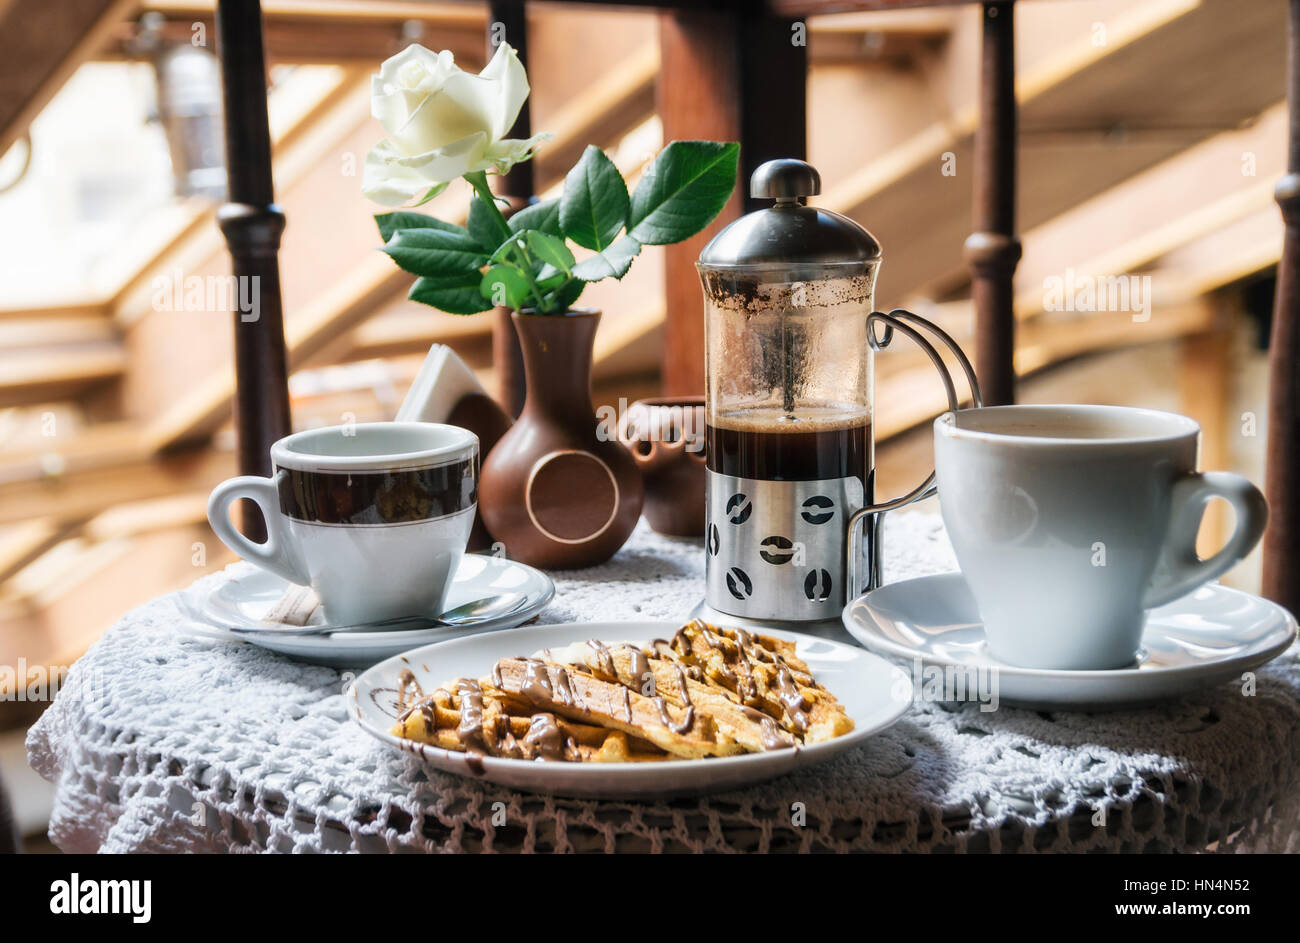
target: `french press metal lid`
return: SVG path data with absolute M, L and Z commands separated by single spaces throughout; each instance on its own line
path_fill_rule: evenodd
M 791 159 L 779 159 L 766 162 L 756 169 L 750 181 L 750 197 L 775 201 L 772 207 L 749 213 L 727 226 L 707 244 L 699 259 L 700 266 L 786 269 L 790 275 L 810 274 L 822 265 L 857 264 L 874 269 L 881 259 L 881 246 L 872 234 L 851 219 L 831 211 L 806 204 L 806 198 L 820 194 L 821 184 L 819 173 L 807 162 Z

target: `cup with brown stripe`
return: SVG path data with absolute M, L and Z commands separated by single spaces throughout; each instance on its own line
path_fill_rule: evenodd
M 327 621 L 333 624 L 361 623 L 404 616 L 441 614 L 449 585 L 465 550 L 477 506 L 479 443 L 474 433 L 453 425 L 418 422 L 378 422 L 327 427 L 297 432 L 272 444 L 273 478 L 244 476 L 227 480 L 212 491 L 207 516 L 216 535 L 239 556 L 291 582 L 312 587 L 321 600 Z M 267 541 L 254 543 L 232 526 L 229 506 L 240 497 L 256 502 L 267 522 Z

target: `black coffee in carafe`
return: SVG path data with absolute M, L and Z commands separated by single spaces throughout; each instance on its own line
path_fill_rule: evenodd
M 836 407 L 819 408 L 805 405 L 796 419 L 779 408 L 751 408 L 717 413 L 707 427 L 707 468 L 712 472 L 737 478 L 776 481 L 806 481 L 857 477 L 865 484 L 869 479 L 872 448 L 872 426 L 869 414 L 863 411 Z

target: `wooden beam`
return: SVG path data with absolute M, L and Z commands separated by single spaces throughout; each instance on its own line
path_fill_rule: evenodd
M 12 320 L 17 321 L 32 320 L 46 322 L 57 320 L 87 320 L 111 317 L 111 310 L 105 303 L 98 301 L 88 301 L 81 303 L 47 305 L 19 305 L 11 307 L 0 307 L 0 325 Z
M 975 363 L 984 401 L 988 406 L 1014 403 L 1014 326 L 1012 278 L 1021 254 L 1021 244 L 1016 235 L 1016 121 L 1014 25 L 1014 3 L 988 0 L 982 4 L 984 17 L 980 90 L 980 121 L 975 137 L 974 200 L 973 216 L 976 230 L 965 243 L 965 255 L 971 269 L 972 291 L 976 318 Z
M 0 320 L 0 351 L 29 350 L 68 344 L 94 344 L 113 343 L 118 340 L 118 335 L 111 320 L 102 315 L 86 317 L 41 318 L 23 319 L 16 318 Z
M 126 353 L 116 341 L 34 351 L 0 354 L 0 405 L 6 406 L 35 403 L 72 394 L 90 385 L 120 377 L 126 366 Z
M 286 329 L 286 344 L 294 366 L 308 361 L 321 349 L 368 318 L 378 303 L 387 299 L 410 279 L 385 256 L 375 252 L 366 258 L 326 292 L 298 311 Z M 180 399 L 147 428 L 144 437 L 150 447 L 160 450 L 205 439 L 229 416 L 235 387 L 234 377 L 219 371 L 197 383 L 189 394 Z
M 67 664 L 78 656 L 127 610 L 223 566 L 230 556 L 205 524 L 86 545 L 58 579 L 3 607 L 10 617 L 0 623 L 0 663 L 10 662 L 21 653 L 31 663 Z M 195 566 L 195 542 L 204 544 L 207 565 Z
M 1300 0 L 1290 0 L 1288 27 L 1288 79 L 1289 129 L 1287 173 L 1277 182 L 1276 196 L 1286 227 L 1278 273 L 1269 354 L 1269 393 L 1266 486 L 1271 518 L 1265 534 L 1262 586 L 1263 594 L 1294 611 L 1300 611 Z
M 1277 18 L 1268 5 L 1235 6 L 1216 0 L 1152 0 L 1106 17 L 1106 43 L 1093 43 L 1084 24 L 1058 36 L 1042 36 L 1034 50 L 1023 50 L 1017 80 L 1020 144 L 1018 224 L 1025 233 L 1205 138 L 1247 122 L 1279 98 L 1282 45 L 1271 22 Z M 863 221 L 885 243 L 887 256 L 881 283 L 890 298 L 914 293 L 943 294 L 966 286 L 969 276 L 960 251 L 961 242 L 975 227 L 963 202 L 968 183 L 976 112 L 954 92 L 951 111 L 936 114 L 932 122 L 862 164 L 862 169 L 831 180 L 822 204 Z M 950 151 L 957 175 L 945 178 L 936 173 Z M 1213 68 L 1186 70 L 1186 61 L 1213 63 Z M 1180 76 L 1176 88 L 1158 79 L 1176 73 Z M 1021 19 L 1021 46 L 1025 46 L 1027 15 Z M 1069 138 L 1060 133 L 1064 120 L 1069 123 Z
M 267 60 L 279 64 L 347 63 L 372 65 L 400 51 L 409 41 L 405 28 L 416 23 L 427 36 L 435 37 L 438 48 L 462 48 L 468 39 L 481 37 L 484 19 L 483 9 L 468 5 L 437 3 L 331 0 L 321 3 L 298 0 L 262 0 L 265 46 Z M 140 13 L 155 12 L 166 17 L 156 33 L 163 42 L 191 42 L 196 24 L 215 33 L 214 3 L 197 0 L 143 0 Z M 138 58 L 139 52 L 134 41 L 138 31 L 134 23 L 122 22 L 101 54 L 107 58 Z M 478 61 L 477 54 L 461 65 Z
M 434 343 L 452 344 L 460 350 L 467 346 L 485 342 L 491 345 L 492 325 L 487 319 L 479 317 L 439 316 L 426 309 L 406 312 L 382 313 L 371 317 L 342 338 L 339 344 L 323 351 L 315 360 L 321 362 L 344 362 L 377 358 L 387 358 L 409 354 L 426 354 Z M 414 303 L 400 302 L 401 308 L 418 308 Z
M 547 121 L 546 129 L 555 135 L 534 159 L 543 177 L 561 177 L 577 161 L 588 144 L 606 145 L 616 140 L 655 113 L 655 81 L 660 69 L 660 55 L 656 42 L 647 42 L 612 73 L 602 76 L 579 95 L 571 99 Z
M 958 6 L 972 2 L 972 0 L 767 0 L 768 9 L 775 15 L 793 18 L 845 13 L 896 10 L 923 7 Z
M 698 394 L 704 390 L 703 301 L 694 265 L 709 239 L 744 210 L 759 207 L 747 198 L 749 177 L 760 163 L 778 157 L 805 157 L 807 47 L 796 43 L 792 22 L 747 10 L 683 10 L 660 13 L 661 66 L 657 94 L 664 140 L 702 138 L 739 141 L 742 148 L 736 194 L 714 223 L 699 235 L 666 249 L 665 280 L 666 320 L 662 371 L 664 391 L 670 395 Z
M 11 576 L 20 571 L 60 542 L 75 529 L 73 524 L 49 518 L 38 518 L 23 521 L 8 528 L 6 533 L 0 536 L 0 584 L 5 583 Z
M 3 17 L 0 21 L 0 156 L 27 131 L 31 123 L 82 63 L 92 56 L 107 40 L 117 25 L 137 4 L 137 0 L 63 0 L 55 5 L 43 0 L 11 0 L 0 12 Z
M 1270 269 L 1280 262 L 1284 228 L 1275 204 L 1232 221 L 1161 256 L 1158 268 L 1153 271 L 1153 280 L 1173 298 L 1188 298 L 1207 293 Z
M 88 520 L 81 531 L 88 540 L 101 542 L 184 526 L 200 525 L 206 522 L 208 491 L 192 491 L 164 497 L 157 497 L 116 505 Z
M 85 468 L 74 466 L 63 472 L 21 478 L 0 483 L 0 525 L 41 518 L 57 521 L 85 520 L 109 507 L 150 497 L 159 497 L 209 489 L 237 472 L 236 460 L 231 453 L 206 447 L 163 457 L 148 456 L 125 460 L 112 465 L 92 464 Z
M 1026 233 L 1025 255 L 1017 269 L 1017 311 L 1026 315 L 1040 310 L 1044 278 L 1062 275 L 1068 266 L 1092 275 L 1130 273 L 1186 246 L 1228 231 L 1241 221 L 1265 211 L 1277 220 L 1271 180 L 1284 171 L 1285 107 L 1270 108 L 1244 128 L 1216 135 L 1096 196 Z M 1250 154 L 1254 175 L 1224 169 L 1247 169 L 1242 160 Z M 1253 238 L 1244 243 L 1253 248 L 1259 241 Z M 1197 194 L 1195 201 L 1187 198 L 1189 191 Z
M 1181 412 L 1195 419 L 1201 426 L 1199 467 L 1210 470 L 1231 467 L 1230 440 L 1237 426 L 1230 417 L 1233 395 L 1232 379 L 1234 364 L 1231 336 L 1226 317 L 1218 317 L 1207 331 L 1191 335 L 1181 341 Z M 1222 547 L 1229 533 L 1227 507 L 1224 501 L 1212 501 L 1206 506 L 1197 542 L 1197 555 L 1206 559 Z
M 344 69 L 339 82 L 324 92 L 323 96 L 291 115 L 278 132 L 273 128 L 273 177 L 282 193 L 287 193 L 369 115 L 369 74 L 366 69 Z M 214 211 L 209 201 L 187 201 L 176 220 L 154 239 L 153 251 L 131 266 L 124 266 L 112 286 L 109 304 L 113 318 L 127 327 L 151 311 L 156 280 L 170 279 L 177 268 L 187 273 L 200 272 L 226 247 L 219 227 L 212 225 Z M 149 239 L 149 235 L 132 235 L 132 239 Z
M 727 12 L 677 11 L 659 14 L 659 38 L 662 61 L 657 88 L 657 109 L 663 123 L 665 142 L 674 139 L 699 139 L 740 140 L 743 133 L 741 101 L 742 83 L 740 71 L 739 30 L 735 15 Z M 718 230 L 741 215 L 746 177 L 741 173 L 737 192 L 713 224 L 702 234 L 666 249 L 664 290 L 667 319 L 664 332 L 662 383 L 666 395 L 696 395 L 704 390 L 704 366 L 703 301 L 694 265 L 702 249 Z
M 1107 351 L 1149 345 L 1204 332 L 1214 324 L 1214 311 L 1202 298 L 1191 302 L 1157 309 L 1148 324 L 1134 323 L 1129 312 L 1096 312 L 1083 319 L 1041 316 L 1020 325 L 1014 363 L 1018 375 L 1024 378 L 1077 358 Z M 892 349 L 878 357 L 878 389 L 888 392 L 878 397 L 880 405 L 874 420 L 878 442 L 897 435 L 933 418 L 947 408 L 943 389 L 934 383 L 933 368 L 927 360 L 894 372 L 887 369 L 889 359 L 897 356 Z M 966 333 L 956 326 L 970 321 L 970 304 L 961 302 L 945 306 L 944 316 L 937 319 L 963 344 Z

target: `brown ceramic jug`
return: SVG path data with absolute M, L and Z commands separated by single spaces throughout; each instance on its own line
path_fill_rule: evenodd
M 479 501 L 482 518 L 493 538 L 502 544 L 506 556 L 534 566 L 563 569 L 590 566 L 607 560 L 627 541 L 640 516 L 643 498 L 641 475 L 631 455 L 617 439 L 617 429 L 602 430 L 597 421 L 590 392 L 593 343 L 600 316 L 597 311 L 577 310 L 561 315 L 512 314 L 523 356 L 527 390 L 523 412 L 484 460 L 480 477 Z
M 645 491 L 644 514 L 651 528 L 659 533 L 672 536 L 703 537 L 705 528 L 705 413 L 703 396 L 642 399 L 632 404 L 622 422 L 620 436 L 641 469 Z

